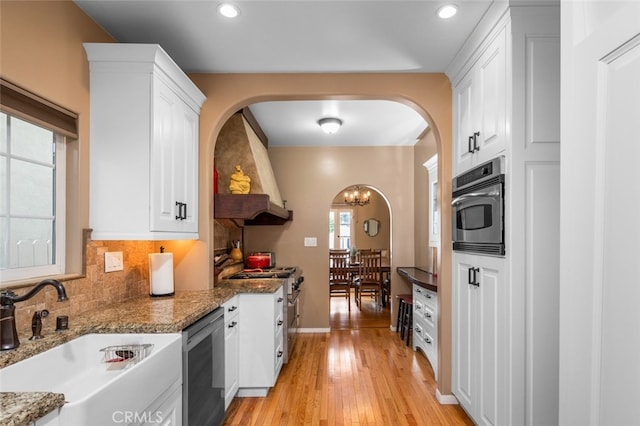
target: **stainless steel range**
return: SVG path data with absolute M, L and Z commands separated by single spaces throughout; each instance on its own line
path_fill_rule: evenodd
M 300 315 L 300 302 L 301 286 L 304 280 L 302 273 L 302 269 L 297 267 L 276 267 L 278 268 L 260 269 L 246 269 L 227 278 L 230 279 L 274 279 L 285 280 L 284 284 L 284 290 L 287 295 L 287 308 L 284 313 L 284 332 L 287 337 L 284 342 L 284 363 L 287 363 L 295 344 Z

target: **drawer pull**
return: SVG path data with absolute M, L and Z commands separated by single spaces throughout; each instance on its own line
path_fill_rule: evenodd
M 237 306 L 233 305 L 235 306 L 231 306 L 228 310 L 228 312 L 232 312 L 236 310 L 237 308 Z
M 432 340 L 430 338 L 426 337 L 423 340 L 428 344 L 432 344 Z
M 238 323 L 236 321 L 232 321 L 228 326 L 228 328 L 234 328 Z
M 282 326 L 283 322 L 283 320 L 279 320 L 277 323 L 277 326 Z
M 279 297 L 277 300 L 278 303 L 282 303 L 283 301 L 283 297 Z
M 429 319 L 432 319 L 432 315 L 429 313 L 425 313 L 425 317 Z
M 281 349 L 279 352 L 278 350 L 277 357 L 280 358 L 283 356 L 283 352 Z

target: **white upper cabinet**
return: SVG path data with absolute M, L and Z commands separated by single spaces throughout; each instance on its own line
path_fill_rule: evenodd
M 169 240 L 198 238 L 198 141 L 199 115 L 205 96 L 158 45 L 84 43 L 90 65 L 91 128 L 90 133 L 90 225 L 93 230 L 92 238 L 98 240 Z
M 483 52 L 464 77 L 454 88 L 454 161 L 454 174 L 458 174 L 495 157 L 505 149 L 507 124 L 506 117 L 506 50 L 505 29 L 503 28 L 495 37 Z

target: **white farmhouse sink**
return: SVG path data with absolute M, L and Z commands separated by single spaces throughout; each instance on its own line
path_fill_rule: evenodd
M 0 369 L 0 392 L 36 392 L 40 391 L 64 393 L 66 402 L 59 414 L 59 425 L 111 425 L 125 413 L 141 413 L 164 392 L 172 386 L 182 383 L 182 334 L 88 334 L 7 367 Z M 152 344 L 153 348 L 145 358 L 136 363 L 131 362 L 127 368 L 114 369 L 113 363 L 104 363 L 102 348 L 114 345 L 127 345 L 132 344 Z

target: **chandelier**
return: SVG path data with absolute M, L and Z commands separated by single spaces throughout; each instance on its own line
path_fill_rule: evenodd
M 344 199 L 346 204 L 353 206 L 363 206 L 369 204 L 370 200 L 370 195 L 371 195 L 370 191 L 363 191 L 360 186 L 354 186 L 348 191 L 344 192 Z

